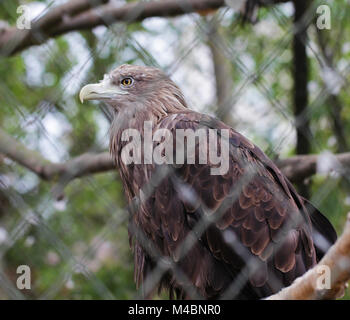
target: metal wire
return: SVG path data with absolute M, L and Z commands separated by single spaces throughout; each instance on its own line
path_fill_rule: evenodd
M 3 97 L 20 119 L 27 121 L 31 117 L 30 125 L 35 124 L 41 138 L 45 138 L 60 156 L 61 161 L 69 161 L 69 154 L 53 139 L 43 123 L 45 117 L 58 105 L 63 105 L 61 112 L 66 115 L 71 112 L 63 100 L 68 88 L 73 84 L 79 74 L 87 70 L 84 81 L 97 80 L 89 70 L 88 64 L 92 61 L 99 60 L 102 52 L 112 46 L 117 52 L 122 52 L 126 46 L 140 60 L 145 64 L 162 68 L 171 76 L 179 69 L 183 67 L 191 53 L 206 40 L 220 50 L 241 78 L 240 82 L 224 104 L 229 109 L 233 109 L 249 88 L 254 87 L 268 102 L 271 108 L 270 112 L 282 117 L 288 124 L 290 129 L 276 141 L 272 153 L 277 154 L 281 148 L 294 132 L 296 127 L 307 137 L 315 150 L 323 150 L 318 141 L 303 129 L 303 124 L 310 119 L 323 103 L 331 94 L 330 90 L 322 89 L 304 113 L 300 114 L 297 119 L 289 114 L 288 107 L 272 93 L 265 75 L 273 71 L 274 66 L 279 63 L 278 59 L 291 45 L 294 35 L 312 23 L 319 1 L 314 1 L 300 23 L 292 24 L 291 19 L 277 5 L 270 8 L 270 17 L 282 29 L 283 33 L 254 71 L 245 64 L 235 44 L 223 35 L 209 36 L 213 27 L 225 26 L 230 9 L 224 8 L 205 18 L 190 14 L 187 23 L 194 27 L 196 38 L 186 46 L 177 49 L 178 41 L 172 42 L 171 47 L 178 53 L 172 63 L 165 65 L 149 52 L 123 24 L 114 25 L 111 17 L 100 16 L 108 26 L 108 32 L 98 39 L 99 48 L 91 48 L 85 61 L 80 62 L 80 67 L 75 72 L 67 71 L 65 84 L 50 96 L 49 102 L 40 102 L 32 115 L 11 90 L 6 82 L 0 79 L 1 92 L 7 92 Z M 6 255 L 36 229 L 49 249 L 56 251 L 64 262 L 64 266 L 59 269 L 56 276 L 43 291 L 28 296 L 16 288 L 6 272 L 6 265 L 0 264 L 0 290 L 10 299 L 54 299 L 75 273 L 80 273 L 101 299 L 116 299 L 115 294 L 109 288 L 89 266 L 90 258 L 97 254 L 102 246 L 117 233 L 126 229 L 129 212 L 135 210 L 152 195 L 155 189 L 166 177 L 170 177 L 174 186 L 186 190 L 190 187 L 177 177 L 173 168 L 168 166 L 160 166 L 153 175 L 150 183 L 142 187 L 142 199 L 136 197 L 131 205 L 123 206 L 114 198 L 106 185 L 101 187 L 99 180 L 94 176 L 84 177 L 85 187 L 97 194 L 102 205 L 99 209 L 105 213 L 104 227 L 100 230 L 96 230 L 95 241 L 88 243 L 85 249 L 79 254 L 65 243 L 61 226 L 51 227 L 52 209 L 56 198 L 69 187 L 71 200 L 78 196 L 80 191 L 71 180 L 75 177 L 74 168 L 55 182 L 54 186 L 40 202 L 40 206 L 35 204 L 0 176 L 1 190 L 8 199 L 17 214 L 9 225 L 7 241 L 0 245 L 0 258 L 6 260 Z M 184 289 L 190 297 L 198 299 L 203 298 L 178 265 L 167 256 L 163 256 L 144 232 L 135 225 L 129 224 L 129 230 L 153 259 L 158 262 L 134 297 L 141 298 L 148 297 L 166 273 L 171 272 L 176 279 L 183 283 L 189 283 Z M 193 201 L 200 204 L 204 214 L 181 245 L 179 260 L 186 255 L 211 224 L 217 222 L 238 198 L 243 187 L 251 182 L 257 173 L 246 168 L 246 173 L 236 184 L 222 204 L 213 214 L 201 201 L 198 195 L 194 194 Z M 256 257 L 247 255 L 244 246 L 238 241 L 230 241 L 230 247 L 246 261 L 246 265 L 222 295 L 222 299 L 234 299 L 249 279 L 248 273 L 257 269 Z M 338 186 L 335 180 L 327 179 L 322 188 L 313 194 L 312 200 L 317 206 Z M 132 21 L 142 14 L 145 3 L 141 1 L 127 17 L 126 21 Z M 303 41 L 316 57 L 321 69 L 324 65 L 324 60 L 315 49 L 310 39 L 306 37 Z M 53 62 L 60 70 L 71 63 L 71 56 L 63 55 Z M 43 44 L 47 59 L 57 57 L 54 53 L 56 43 Z M 337 69 L 332 70 L 344 79 L 350 74 L 350 63 L 341 73 Z M 346 170 L 339 162 L 336 171 L 346 179 L 350 180 Z M 35 28 L 33 36 L 41 42 L 46 31 Z M 302 222 L 293 220 L 280 231 L 281 236 L 292 226 L 297 225 Z M 18 123 L 18 129 L 13 132 L 21 132 L 15 137 L 20 139 L 27 126 Z M 21 38 L 9 44 L 2 52 L 10 53 Z M 234 30 L 238 30 L 241 26 L 238 18 L 233 16 Z M 11 165 L 18 180 L 21 173 L 19 166 Z M 52 1 L 41 14 L 42 16 L 52 8 Z M 225 114 L 230 110 L 216 110 L 218 116 Z M 40 55 L 40 50 L 32 49 L 30 55 Z M 189 2 L 183 9 L 192 13 Z M 94 151 L 95 146 L 86 148 L 85 152 Z M 275 284 L 279 287 L 278 279 L 272 279 Z M 92 202 L 96 199 L 85 199 Z M 117 63 L 123 61 L 120 57 Z M 100 145 L 100 140 L 94 144 Z

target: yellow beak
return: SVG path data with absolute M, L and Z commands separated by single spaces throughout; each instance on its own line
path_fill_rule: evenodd
M 127 94 L 127 92 L 122 90 L 118 86 L 112 85 L 108 82 L 102 81 L 102 82 L 94 84 L 89 84 L 84 86 L 81 90 L 79 94 L 79 97 L 82 104 L 85 100 L 99 100 L 110 99 L 116 96 L 116 95 Z

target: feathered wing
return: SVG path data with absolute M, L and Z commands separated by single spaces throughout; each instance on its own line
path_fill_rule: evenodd
M 150 197 L 141 202 L 140 209 L 133 213 L 131 220 L 132 224 L 143 231 L 162 255 L 170 256 L 190 281 L 204 298 L 217 298 L 227 290 L 233 282 L 237 280 L 237 286 L 243 283 L 236 298 L 260 298 L 271 294 L 286 286 L 316 263 L 316 254 L 313 238 L 311 220 L 315 220 L 316 212 L 311 219 L 304 202 L 281 172 L 263 152 L 241 135 L 223 123 L 208 116 L 191 111 L 170 115 L 162 120 L 155 129 L 164 128 L 173 131 L 175 151 L 175 129 L 219 129 L 227 129 L 230 133 L 230 162 L 229 171 L 224 175 L 210 175 L 211 164 L 191 164 L 177 165 L 173 167 L 173 174 L 167 176 L 157 183 Z M 134 184 L 129 189 L 130 197 L 139 195 L 139 187 L 150 182 L 157 169 L 154 165 L 133 165 L 128 172 L 129 177 L 123 177 Z M 152 257 L 144 250 L 145 244 L 134 240 L 136 282 L 142 282 L 156 263 L 157 257 Z M 176 292 L 180 298 L 186 297 L 187 282 L 176 277 L 170 272 L 163 277 L 162 284 L 170 289 L 171 294 Z M 190 232 L 194 232 L 197 240 L 185 255 L 183 255 L 183 244 Z M 197 228 L 204 215 L 213 215 L 215 221 L 201 231 Z M 253 169 L 254 174 L 245 179 Z M 201 146 L 197 144 L 196 155 Z M 335 240 L 331 235 L 327 239 Z

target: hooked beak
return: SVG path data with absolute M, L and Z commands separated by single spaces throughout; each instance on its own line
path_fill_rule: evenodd
M 117 95 L 123 95 L 128 93 L 116 86 L 113 86 L 109 83 L 102 81 L 101 83 L 91 84 L 85 85 L 81 90 L 79 96 L 81 103 L 83 103 L 85 99 L 86 100 L 98 100 L 109 99 L 114 97 Z

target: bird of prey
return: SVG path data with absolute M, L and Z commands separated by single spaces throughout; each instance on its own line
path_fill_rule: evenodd
M 308 201 L 299 195 L 293 186 L 273 162 L 254 144 L 226 124 L 210 116 L 190 110 L 179 87 L 162 71 L 152 67 L 129 65 L 121 65 L 112 71 L 99 83 L 85 85 L 80 92 L 80 100 L 102 100 L 115 111 L 110 130 L 110 151 L 119 171 L 129 206 L 129 240 L 133 250 L 135 267 L 134 275 L 137 286 L 141 285 L 158 270 L 164 270 L 164 263 L 160 268 L 158 262 L 166 261 L 169 267 L 162 275 L 157 287 L 168 291 L 171 298 L 185 299 L 192 298 L 195 293 L 206 299 L 228 298 L 245 299 L 259 299 L 270 295 L 287 286 L 317 263 L 336 239 L 336 234 L 330 222 Z M 122 133 L 129 129 L 140 131 L 141 140 L 146 141 L 144 122 L 152 123 L 152 132 L 163 128 L 174 134 L 173 140 L 168 140 L 167 145 L 173 144 L 174 157 L 178 151 L 175 138 L 177 130 L 196 129 L 212 130 L 218 136 L 223 128 L 228 132 L 229 152 L 229 168 L 224 174 L 212 174 L 211 169 L 216 166 L 212 162 L 200 163 L 198 155 L 204 147 L 197 139 L 194 146 L 195 162 L 186 159 L 183 163 L 166 163 L 162 165 L 145 161 L 149 156 L 144 148 L 139 147 L 142 158 L 141 163 L 123 161 L 123 149 L 133 139 L 125 140 Z M 152 149 L 160 145 L 160 140 L 154 139 Z M 218 152 L 222 147 L 223 140 L 218 139 Z

